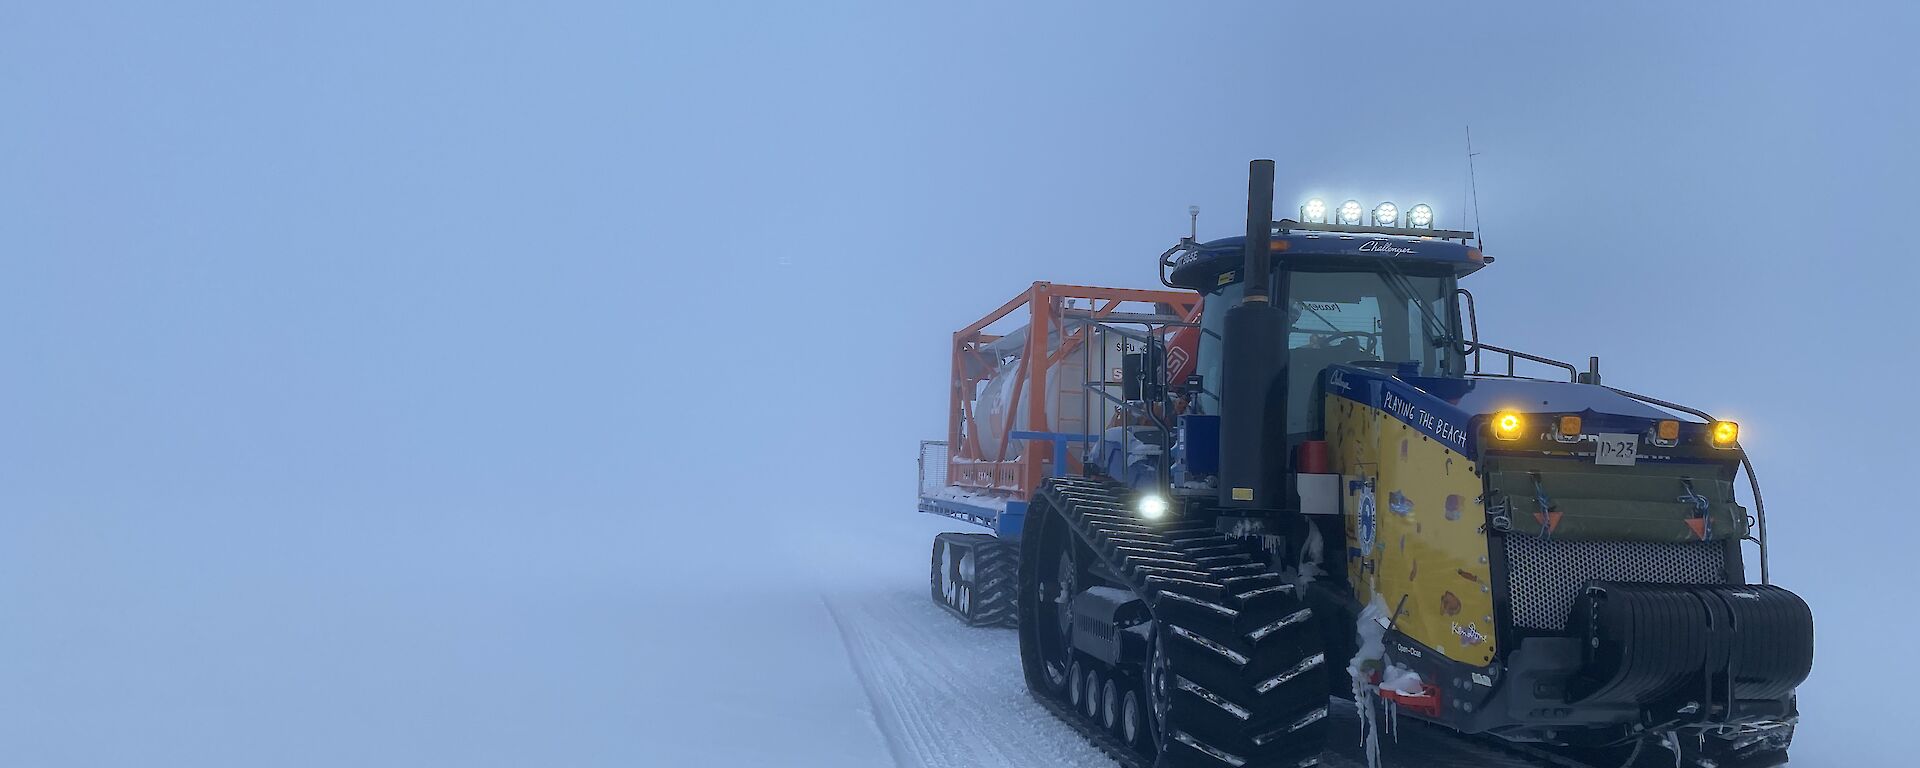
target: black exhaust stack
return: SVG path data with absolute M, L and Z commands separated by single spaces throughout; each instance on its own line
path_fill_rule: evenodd
M 1271 159 L 1251 161 L 1243 271 L 1244 299 L 1227 310 L 1224 325 L 1220 439 L 1220 504 L 1232 508 L 1282 509 L 1290 505 L 1285 496 L 1286 366 L 1287 312 L 1273 305 L 1271 232 L 1273 224 L 1274 163 Z M 1284 301 L 1284 284 L 1279 291 Z

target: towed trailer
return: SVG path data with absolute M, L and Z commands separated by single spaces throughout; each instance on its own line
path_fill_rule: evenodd
M 1149 471 L 1147 426 L 1128 416 L 1126 377 L 1130 363 L 1181 328 L 1197 333 L 1198 298 L 1188 292 L 1035 283 L 990 313 L 956 332 L 952 338 L 947 440 L 920 443 L 918 510 L 986 528 L 987 533 L 945 533 L 935 538 L 931 560 L 931 585 L 935 600 L 971 625 L 1012 625 L 1014 616 L 1014 571 L 1029 498 L 1045 479 L 1087 472 L 1090 462 L 1117 471 Z

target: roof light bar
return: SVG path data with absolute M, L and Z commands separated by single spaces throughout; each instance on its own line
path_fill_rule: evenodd
M 1308 199 L 1301 209 L 1302 222 L 1322 224 L 1327 223 L 1327 207 L 1324 201 L 1318 198 Z
M 1359 226 L 1363 224 L 1364 209 L 1357 200 L 1348 200 L 1342 203 L 1338 211 L 1338 223 L 1347 226 Z
M 1429 205 L 1422 203 L 1414 205 L 1408 212 L 1407 224 L 1410 228 L 1423 229 L 1430 229 L 1433 225 L 1433 211 Z

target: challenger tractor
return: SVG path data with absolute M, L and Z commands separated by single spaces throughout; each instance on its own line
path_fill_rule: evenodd
M 1473 298 L 1459 281 L 1494 263 L 1471 232 L 1437 229 L 1432 207 L 1308 201 L 1293 218 L 1273 219 L 1274 162 L 1251 163 L 1245 235 L 1201 242 L 1195 229 L 1159 257 L 1161 290 L 1038 283 L 953 336 L 947 439 L 922 444 L 920 509 L 987 528 L 936 537 L 930 567 L 933 599 L 970 625 L 1015 626 L 1025 679 L 1037 701 L 1125 765 L 1251 768 L 1311 766 L 1321 759 L 1335 715 L 1358 709 L 1376 731 L 1382 715 L 1421 721 L 1418 727 L 1598 766 L 1643 760 L 1701 768 L 1781 766 L 1797 719 L 1795 690 L 1812 671 L 1812 612 L 1798 596 L 1770 583 L 1764 511 L 1737 425 L 1692 408 L 1602 384 L 1596 358 L 1581 366 L 1480 342 Z M 1750 510 L 1735 493 L 1744 475 Z

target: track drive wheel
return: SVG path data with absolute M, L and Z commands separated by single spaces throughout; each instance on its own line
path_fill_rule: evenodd
M 1020 610 L 1019 623 L 1032 629 L 1022 632 L 1023 656 L 1030 635 L 1035 647 L 1040 687 L 1077 706 L 1084 665 L 1074 657 L 1072 645 L 1073 600 L 1080 592 L 1084 580 L 1083 551 L 1067 531 L 1063 521 L 1045 521 L 1036 537 L 1039 545 L 1031 556 L 1022 556 L 1032 569 L 1023 568 L 1019 590 Z

